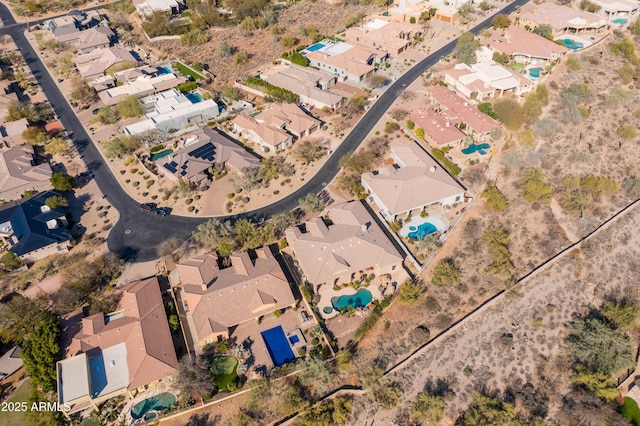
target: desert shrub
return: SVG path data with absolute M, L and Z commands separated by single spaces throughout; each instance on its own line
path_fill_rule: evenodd
M 447 258 L 440 261 L 435 267 L 433 273 L 432 283 L 438 285 L 452 285 L 457 283 L 459 279 L 461 273 L 460 269 L 453 258 Z
M 486 200 L 486 206 L 489 210 L 497 212 L 506 210 L 509 206 L 508 202 L 506 198 L 503 194 L 495 185 L 494 181 L 489 181 L 486 188 L 480 196 Z

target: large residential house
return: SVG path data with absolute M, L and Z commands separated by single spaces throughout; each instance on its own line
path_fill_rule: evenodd
M 245 168 L 258 168 L 261 164 L 259 159 L 248 152 L 241 146 L 233 141 L 225 134 L 215 129 L 205 127 L 195 132 L 189 134 L 183 143 L 183 147 L 173 152 L 159 161 L 159 170 L 170 179 L 176 181 L 180 179 L 197 184 L 211 180 L 211 174 L 209 169 L 216 164 L 222 165 L 226 169 L 240 176 Z
M 222 339 L 228 339 L 236 326 L 283 309 L 295 306 L 296 302 L 289 283 L 278 261 L 266 247 L 253 251 L 230 256 L 231 266 L 220 270 L 219 260 L 216 254 L 210 253 L 180 262 L 171 273 L 169 279 L 187 314 L 186 324 L 193 339 L 196 353 L 201 353 L 208 346 Z
M 24 118 L 17 120 L 3 123 L 0 127 L 0 136 L 2 140 L 6 146 L 13 146 L 18 145 L 24 143 L 24 140 L 22 136 L 23 132 L 28 128 L 29 124 L 27 118 Z M 14 99 L 17 100 L 17 97 Z
M 490 117 L 448 88 L 440 86 L 437 86 L 430 89 L 429 94 L 436 111 L 445 117 L 451 123 L 466 134 L 471 136 L 478 141 L 484 141 L 489 137 L 492 131 L 501 129 L 501 125 Z
M 516 23 L 526 29 L 533 29 L 542 24 L 548 25 L 552 28 L 554 36 L 566 33 L 600 32 L 604 31 L 608 28 L 609 24 L 607 20 L 601 16 L 587 11 L 562 5 L 549 1 L 543 1 L 541 2 L 530 2 L 522 6 L 516 15 Z
M 107 105 L 114 105 L 123 101 L 130 96 L 134 96 L 141 97 L 154 94 L 175 88 L 177 86 L 186 82 L 187 78 L 182 75 L 177 75 L 171 72 L 162 74 L 156 73 L 143 74 L 133 79 L 123 82 L 116 75 L 116 79 L 119 85 L 98 92 L 98 95 L 103 103 Z
M 0 357 L 0 381 L 4 380 L 12 375 L 22 368 L 23 364 L 23 361 L 20 355 L 23 349 L 19 346 L 13 346 L 6 352 Z
M 469 99 L 481 101 L 489 98 L 500 97 L 506 92 L 512 92 L 515 96 L 520 96 L 530 92 L 534 89 L 535 83 L 527 77 L 496 63 L 491 62 L 487 63 L 480 63 L 469 66 L 463 63 L 458 64 L 452 69 L 444 70 L 444 81 L 454 89 L 462 94 Z
M 140 16 L 145 19 L 151 17 L 154 13 L 159 12 L 175 15 L 185 8 L 185 2 L 181 0 L 132 0 L 135 7 Z
M 119 67 L 135 67 L 138 62 L 134 56 L 127 50 L 119 46 L 106 47 L 93 50 L 89 53 L 79 55 L 74 58 L 75 63 L 82 77 L 87 81 L 91 81 L 104 76 L 109 68 L 115 65 Z
M 447 206 L 462 202 L 464 198 L 465 188 L 453 178 L 417 142 L 412 141 L 390 146 L 390 155 L 394 162 L 393 165 L 386 166 L 376 171 L 364 173 L 361 178 L 361 182 L 369 197 L 377 206 L 381 214 L 390 222 L 410 214 L 418 214 L 428 206 L 437 203 Z
M 613 20 L 617 18 L 628 18 L 636 13 L 640 7 L 637 1 L 630 0 L 593 0 L 591 2 L 601 7 L 597 13 L 605 15 L 608 19 Z
M 447 146 L 452 148 L 460 146 L 467 137 L 467 135 L 459 129 L 446 117 L 440 114 L 431 108 L 422 108 L 411 111 L 409 119 L 413 121 L 416 127 L 423 129 L 428 140 L 438 147 L 442 147 Z
M 312 108 L 328 108 L 332 110 L 339 108 L 342 104 L 344 99 L 341 95 L 331 92 L 331 88 L 337 81 L 336 77 L 309 67 L 304 67 L 293 64 L 275 67 L 261 74 L 261 78 L 273 85 L 290 91 L 298 95 L 301 103 Z
M 240 137 L 244 137 L 260 145 L 265 152 L 270 151 L 278 152 L 292 146 L 293 142 L 301 137 L 312 133 L 319 128 L 321 122 L 308 114 L 298 106 L 293 104 L 272 104 L 269 108 L 255 115 L 243 114 L 236 117 L 233 121 L 234 130 Z
M 327 209 L 322 217 L 315 218 L 298 227 L 294 227 L 286 230 L 286 238 L 303 273 L 306 280 L 313 285 L 316 293 L 323 284 L 332 286 L 336 284 L 349 282 L 371 272 L 377 275 L 391 273 L 402 267 L 403 256 L 376 221 L 361 201 L 352 201 L 332 206 Z
M 568 52 L 568 48 L 518 26 L 511 26 L 505 29 L 495 29 L 490 33 L 488 37 L 480 37 L 481 44 L 488 47 L 493 52 L 497 52 L 508 55 L 516 62 L 520 63 L 542 65 L 546 65 L 560 58 Z
M 385 61 L 388 56 L 387 52 L 382 52 L 342 42 L 336 42 L 325 40 L 321 49 L 311 51 L 307 49 L 302 51 L 309 61 L 309 65 L 323 71 L 336 76 L 339 81 L 344 81 L 354 83 L 361 83 L 375 72 L 375 63 L 381 63 Z
M 45 192 L 28 199 L 5 204 L 0 211 L 0 240 L 18 257 L 26 263 L 31 263 L 57 253 L 68 253 L 71 236 L 66 228 L 68 224 L 64 212 L 61 208 L 50 209 L 45 203 L 46 199 L 56 194 L 49 192 Z
M 197 101 L 193 101 L 178 90 L 174 88 L 141 99 L 145 120 L 125 126 L 124 130 L 126 134 L 131 135 L 138 134 L 150 131 L 165 132 L 172 130 L 178 130 L 188 126 L 198 124 L 216 117 L 219 115 L 219 108 L 217 103 L 212 99 Z
M 39 161 L 31 148 L 16 146 L 15 147 L 0 151 L 0 200 L 7 201 L 20 199 L 28 191 L 38 192 L 45 191 L 52 189 L 50 181 L 52 170 L 48 162 L 43 161 Z
M 117 311 L 107 314 L 102 312 L 82 319 L 81 329 L 74 337 L 66 352 L 67 357 L 57 364 L 58 403 L 67 404 L 72 408 L 64 414 L 69 415 L 86 410 L 97 409 L 98 405 L 114 396 L 125 395 L 131 398 L 138 392 L 143 392 L 167 380 L 176 375 L 178 364 L 157 277 L 153 277 L 133 282 L 118 289 L 122 295 Z
M 75 46 L 79 54 L 85 54 L 99 48 L 106 48 L 115 42 L 115 33 L 107 26 L 98 26 L 83 31 L 66 34 L 56 38 L 62 47 Z
M 85 11 L 72 10 L 66 15 L 57 17 L 44 22 L 43 26 L 51 32 L 58 42 L 60 42 L 59 38 L 73 33 L 78 33 L 82 29 L 93 27 L 99 23 L 101 19 L 100 14 L 96 11 L 83 12 Z
M 378 51 L 387 52 L 392 56 L 396 56 L 409 48 L 414 37 L 420 37 L 425 33 L 423 28 L 412 24 L 397 22 L 391 22 L 380 19 L 375 19 L 361 25 L 348 28 L 345 32 L 345 39 L 348 43 L 361 46 Z

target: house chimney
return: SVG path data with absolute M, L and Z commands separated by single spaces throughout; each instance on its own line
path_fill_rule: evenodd
M 450 127 L 451 125 L 451 124 L 448 120 L 446 123 L 446 127 Z
M 101 311 L 100 313 L 87 317 L 81 319 L 83 334 L 94 335 L 100 332 L 105 325 L 104 314 Z
M 434 165 L 430 167 L 429 171 L 433 173 L 437 170 L 437 167 Z
M 367 231 L 371 225 L 371 222 L 366 222 L 361 225 L 361 231 L 363 232 L 367 232 Z

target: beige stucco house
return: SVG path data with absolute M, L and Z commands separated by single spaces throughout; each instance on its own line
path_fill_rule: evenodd
M 216 253 L 209 253 L 180 262 L 171 273 L 169 279 L 186 313 L 188 331 L 192 338 L 195 352 L 200 354 L 209 345 L 231 336 L 233 328 L 248 321 L 254 321 L 260 317 L 271 314 L 275 311 L 295 306 L 296 302 L 289 283 L 279 263 L 268 248 L 261 248 L 254 251 L 230 256 L 231 266 L 221 269 Z
M 402 267 L 403 256 L 361 201 L 353 201 L 329 207 L 322 216 L 311 220 L 299 227 L 294 227 L 286 230 L 286 238 L 304 274 L 304 278 L 313 285 L 316 292 L 322 284 L 331 285 L 350 282 L 368 272 L 372 272 L 378 275 L 390 273 Z

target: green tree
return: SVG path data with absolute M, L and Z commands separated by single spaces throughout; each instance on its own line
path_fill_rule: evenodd
M 330 389 L 334 378 L 334 372 L 330 364 L 319 358 L 311 356 L 304 363 L 298 376 L 301 384 L 310 389 L 317 395 L 321 395 Z
M 182 35 L 180 38 L 181 43 L 186 46 L 194 46 L 203 44 L 209 42 L 209 37 L 207 33 L 196 28 Z
M 531 203 L 538 202 L 544 204 L 549 204 L 552 196 L 552 189 L 551 185 L 545 182 L 544 176 L 540 170 L 530 168 L 525 171 L 522 178 L 523 190 L 523 197 Z
M 511 59 L 511 57 L 507 54 L 496 51 L 495 51 L 492 56 L 493 61 L 505 65 L 509 63 Z
M 582 387 L 590 391 L 599 398 L 610 402 L 615 400 L 620 394 L 612 378 L 608 375 L 597 372 L 595 373 L 578 373 L 573 375 L 571 380 L 574 385 Z
M 100 123 L 105 124 L 112 124 L 116 122 L 119 118 L 117 111 L 113 108 L 109 106 L 105 106 L 100 108 L 98 112 L 97 118 Z
M 292 151 L 292 155 L 297 159 L 304 165 L 312 163 L 322 157 L 326 149 L 320 145 L 320 142 L 316 140 L 305 139 L 296 143 Z
M 521 107 L 515 99 L 506 98 L 502 98 L 493 103 L 493 110 L 494 110 L 498 120 L 504 124 L 509 130 L 518 130 L 524 122 L 524 115 Z
M 600 311 L 600 315 L 615 328 L 626 332 L 633 330 L 637 327 L 638 307 L 636 303 L 627 302 L 625 303 L 619 303 L 608 301 L 603 306 Z
M 459 37 L 453 52 L 453 55 L 457 58 L 462 62 L 468 65 L 474 64 L 477 62 L 476 51 L 480 46 L 480 43 L 471 32 L 465 32 Z
M 53 173 L 50 179 L 51 185 L 52 183 L 53 188 L 59 191 L 63 191 L 63 192 L 72 190 L 75 184 L 75 179 L 71 176 L 65 173 Z
M 415 402 L 411 405 L 410 412 L 411 417 L 421 423 L 429 422 L 430 423 L 438 423 L 442 418 L 445 406 L 445 399 L 441 396 L 433 395 L 427 392 L 419 393 Z
M 46 154 L 51 155 L 57 155 L 61 156 L 67 154 L 69 150 L 69 146 L 66 140 L 58 137 L 52 139 L 46 144 L 44 149 Z
M 61 207 L 65 208 L 69 206 L 69 202 L 68 201 L 65 197 L 57 195 L 52 195 L 54 196 L 48 197 L 45 201 L 45 203 L 49 208 L 54 209 L 60 207 Z
M 28 143 L 33 144 L 44 144 L 52 138 L 48 134 L 38 127 L 33 126 L 29 127 L 23 131 L 22 136 Z
M 356 94 L 350 97 L 347 105 L 347 109 L 351 112 L 354 113 L 358 113 L 363 111 L 366 104 L 366 99 L 361 95 Z
M 461 426 L 487 426 L 512 424 L 516 420 L 517 412 L 516 408 L 511 404 L 487 396 L 479 393 L 474 395 L 470 405 L 459 420 L 457 424 Z
M 326 206 L 326 202 L 321 198 L 317 195 L 313 193 L 309 193 L 304 197 L 303 197 L 298 200 L 300 207 L 306 214 L 310 214 L 319 212 Z
M 447 258 L 440 261 L 435 267 L 433 273 L 432 283 L 436 285 L 452 285 L 457 283 L 459 279 L 461 273 L 460 269 L 453 258 Z
M 511 24 L 511 20 L 508 15 L 504 14 L 498 14 L 494 16 L 494 17 L 491 21 L 491 25 L 495 28 L 501 28 L 499 29 L 508 28 Z
M 491 103 L 487 102 L 483 103 L 478 104 L 478 110 L 489 116 L 494 119 L 497 119 L 497 115 L 493 109 L 493 107 Z
M 302 414 L 294 423 L 295 426 L 344 425 L 351 418 L 352 403 L 350 398 L 340 396 L 320 402 Z
M 506 198 L 503 194 L 495 185 L 494 181 L 488 181 L 486 189 L 482 193 L 481 197 L 486 199 L 486 205 L 487 209 L 498 212 L 506 210 L 509 206 L 508 202 Z
M 116 109 L 119 116 L 124 118 L 137 117 L 142 115 L 143 109 L 142 105 L 136 95 L 131 95 L 121 102 L 116 105 Z
M 512 277 L 516 270 L 511 258 L 511 254 L 508 247 L 509 241 L 509 233 L 504 229 L 496 226 L 487 228 L 483 234 L 483 239 L 488 243 L 491 259 L 491 263 L 487 268 L 487 272 L 501 278 L 508 279 Z
M 635 139 L 637 136 L 637 131 L 636 127 L 631 124 L 627 124 L 620 126 L 616 131 L 617 135 L 625 139 Z
M 234 58 L 234 64 L 237 65 L 243 65 L 247 64 L 249 60 L 249 56 L 247 52 L 244 50 L 239 50 L 235 53 Z
M 553 29 L 550 25 L 546 24 L 540 24 L 534 28 L 533 32 L 547 39 L 552 40 L 553 38 Z
M 233 242 L 235 238 L 235 231 L 230 221 L 221 221 L 215 217 L 198 225 L 192 235 L 196 242 L 208 249 L 214 249 L 222 247 L 233 247 Z
M 569 334 L 565 340 L 571 354 L 574 364 L 583 371 L 589 373 L 601 373 L 608 376 L 625 368 L 632 368 L 635 364 L 630 338 L 622 331 L 612 328 L 604 322 L 596 318 L 586 318 L 573 321 L 569 326 Z
M 277 238 L 281 237 L 286 229 L 290 228 L 295 224 L 296 220 L 294 213 L 290 211 L 284 211 L 273 215 L 269 218 L 269 222 L 273 225 L 274 229 L 274 233 Z
M 290 48 L 294 46 L 298 43 L 298 39 L 293 35 L 291 34 L 285 34 L 280 38 L 280 42 L 284 48 Z
M 409 305 L 415 305 L 421 300 L 423 295 L 423 291 L 422 287 L 419 282 L 415 282 L 411 280 L 407 280 L 400 286 L 400 290 L 398 298 L 400 302 Z
M 40 387 L 46 392 L 55 389 L 56 377 L 56 363 L 60 358 L 60 348 L 59 341 L 60 329 L 57 319 L 52 313 L 44 317 L 22 344 L 22 351 L 20 355 L 23 360 L 25 369 L 32 380 L 34 385 Z
M 38 325 L 43 322 L 48 318 L 49 313 L 46 309 L 46 301 L 42 299 L 31 299 L 18 295 L 16 295 L 9 300 L 0 311 L 0 336 L 3 342 L 17 344 L 21 343 L 24 338 L 34 332 Z

